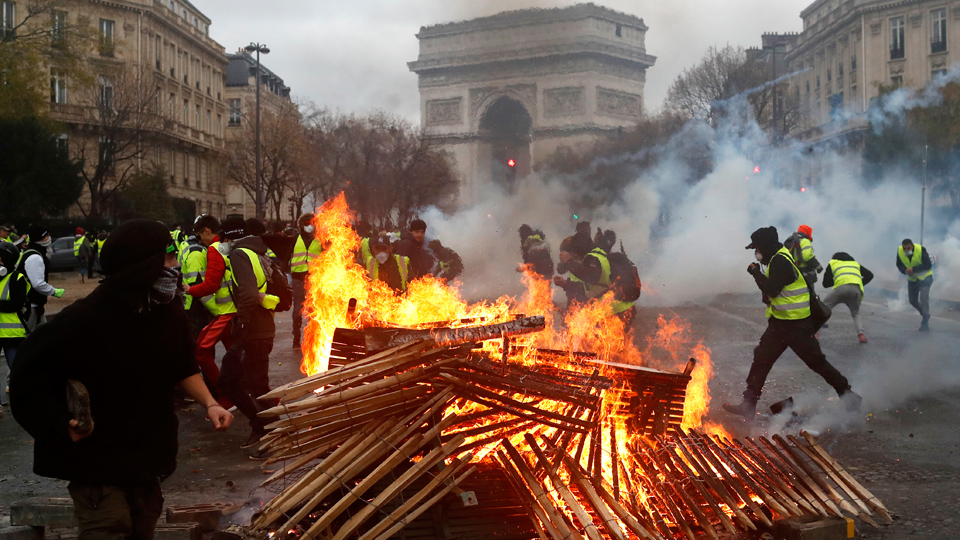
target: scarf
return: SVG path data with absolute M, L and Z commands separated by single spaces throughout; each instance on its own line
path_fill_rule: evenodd
M 172 301 L 176 297 L 183 299 L 183 292 L 180 286 L 181 278 L 181 272 L 176 268 L 164 268 L 160 276 L 153 282 L 149 295 L 149 300 L 151 304 L 166 304 Z

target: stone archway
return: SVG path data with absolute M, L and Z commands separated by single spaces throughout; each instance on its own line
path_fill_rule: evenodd
M 482 170 L 488 170 L 492 182 L 511 192 L 515 190 L 517 181 L 529 174 L 531 167 L 531 151 L 530 147 L 533 124 L 531 116 L 524 105 L 519 101 L 506 96 L 501 96 L 493 101 L 481 115 L 478 125 L 478 135 L 480 142 L 478 167 Z

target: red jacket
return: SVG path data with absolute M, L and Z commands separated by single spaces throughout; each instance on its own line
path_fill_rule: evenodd
M 216 249 L 211 249 L 207 248 L 207 266 L 204 277 L 204 282 L 191 286 L 188 292 L 191 296 L 199 298 L 214 294 L 220 287 L 226 268 L 225 262 L 221 253 Z

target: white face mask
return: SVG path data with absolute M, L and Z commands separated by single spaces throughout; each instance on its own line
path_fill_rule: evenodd
M 905 249 L 905 252 L 904 252 L 907 257 L 911 257 L 913 254 L 913 250 L 906 251 Z
M 757 250 L 755 250 L 755 257 L 757 261 L 762 261 L 763 257 L 762 253 Z
M 380 252 L 375 256 L 379 263 L 383 264 L 383 263 L 387 262 L 388 258 L 389 258 L 389 254 L 385 252 Z
M 229 241 L 225 241 L 218 244 L 218 251 L 224 256 L 228 256 L 230 252 L 231 247 Z
M 316 228 L 312 225 L 308 225 L 304 227 L 304 232 L 310 234 L 314 233 L 315 229 Z

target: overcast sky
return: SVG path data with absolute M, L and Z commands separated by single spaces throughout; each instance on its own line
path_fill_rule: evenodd
M 503 11 L 533 7 L 561 7 L 575 4 L 571 1 L 519 0 L 295 0 L 191 0 L 212 22 L 209 34 L 230 53 L 254 40 L 268 45 L 272 52 L 260 60 L 291 87 L 293 95 L 340 111 L 365 113 L 378 108 L 402 116 L 419 123 L 419 102 L 416 77 L 405 65 L 418 57 L 418 42 L 415 36 L 420 27 L 490 15 Z M 799 31 L 802 26 L 799 14 L 812 0 L 598 0 L 594 3 L 643 18 L 649 29 L 646 36 L 647 53 L 657 57 L 656 64 L 647 71 L 646 94 L 647 110 L 659 108 L 671 83 L 683 69 L 696 63 L 710 45 L 760 46 L 760 35 L 767 31 Z

